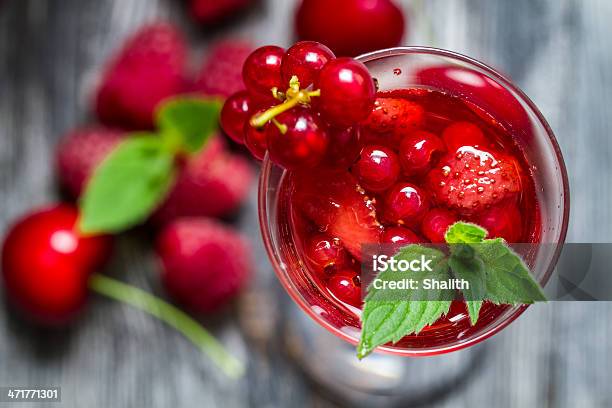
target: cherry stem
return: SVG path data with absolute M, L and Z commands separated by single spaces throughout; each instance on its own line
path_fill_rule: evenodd
M 311 91 L 305 90 L 300 90 L 300 85 L 297 76 L 293 76 L 290 82 L 290 86 L 284 96 L 286 98 L 284 102 L 269 109 L 259 114 L 252 117 L 250 121 L 250 125 L 256 128 L 261 128 L 271 121 L 277 116 L 299 105 L 309 105 L 312 97 L 319 97 L 321 94 L 320 90 Z M 282 128 L 283 125 L 276 122 L 277 126 L 283 135 L 287 131 L 286 126 Z M 276 87 L 272 89 L 274 97 L 278 98 L 281 94 Z
M 231 354 L 204 328 L 198 322 L 176 307 L 155 296 L 141 289 L 99 274 L 93 274 L 89 281 L 89 287 L 97 293 L 139 309 L 161 320 L 181 333 L 205 354 L 230 378 L 237 379 L 245 373 L 245 367 L 243 363 Z

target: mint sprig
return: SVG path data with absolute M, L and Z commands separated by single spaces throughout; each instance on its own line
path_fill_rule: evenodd
M 380 272 L 376 278 L 379 287 L 382 282 L 399 281 L 406 279 L 415 279 L 417 289 L 409 289 L 403 292 L 387 291 L 374 287 L 374 282 L 369 286 L 362 313 L 362 333 L 357 349 L 358 358 L 363 358 L 373 351 L 376 347 L 389 342 L 396 343 L 406 335 L 419 333 L 428 325 L 432 324 L 447 313 L 454 296 L 450 290 L 432 289 L 423 290 L 423 279 L 429 279 L 441 281 L 450 278 L 460 279 L 468 282 L 469 287 L 460 291 L 466 302 L 471 324 L 476 324 L 483 301 L 488 300 L 496 304 L 529 304 L 546 299 L 539 284 L 533 279 L 528 268 L 519 255 L 514 252 L 503 239 L 486 239 L 487 231 L 478 225 L 462 222 L 458 222 L 451 226 L 444 237 L 450 248 L 450 255 L 446 255 L 442 251 L 420 245 L 410 245 L 401 249 L 394 257 L 398 261 L 410 261 L 425 256 L 435 265 L 430 272 L 405 272 L 386 270 Z
M 156 120 L 158 131 L 149 133 L 135 133 L 119 144 L 95 170 L 80 201 L 81 216 L 78 227 L 83 234 L 95 234 L 118 233 L 144 222 L 149 216 L 163 201 L 173 187 L 177 170 L 177 157 L 186 154 L 194 154 L 204 147 L 209 138 L 213 136 L 217 127 L 220 104 L 219 100 L 190 97 L 177 97 L 164 102 L 157 111 Z

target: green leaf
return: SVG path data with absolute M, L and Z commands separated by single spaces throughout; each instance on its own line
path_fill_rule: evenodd
M 457 278 L 466 280 L 469 284 L 469 289 L 463 289 L 462 292 L 466 302 L 471 324 L 473 325 L 477 322 L 482 302 L 485 298 L 487 294 L 486 281 L 486 276 L 484 263 L 478 256 L 471 259 L 462 258 L 455 256 L 451 256 L 449 260 L 449 265 Z
M 80 202 L 81 214 L 78 227 L 84 234 L 117 233 L 143 222 L 166 196 L 175 179 L 174 155 L 165 148 L 160 138 L 148 136 L 141 136 L 125 140 L 98 166 L 92 177 Z
M 390 342 L 395 343 L 405 336 L 412 333 L 418 333 L 426 326 L 432 324 L 449 311 L 452 298 L 446 290 L 424 290 L 422 283 L 425 278 L 447 280 L 450 276 L 445 254 L 438 250 L 418 245 L 410 245 L 401 249 L 394 257 L 398 260 L 407 260 L 420 259 L 423 255 L 427 260 L 431 259 L 431 271 L 415 272 L 410 271 L 404 272 L 388 270 L 380 272 L 377 278 L 382 282 L 398 281 L 411 278 L 418 282 L 419 289 L 400 291 L 392 291 L 374 288 L 374 282 L 369 286 L 362 313 L 362 330 L 361 337 L 357 350 L 358 358 L 362 359 L 373 351 L 377 346 Z
M 221 104 L 219 100 L 193 97 L 177 97 L 169 100 L 163 103 L 157 112 L 156 117 L 157 125 L 161 134 L 165 140 L 172 148 L 186 151 L 192 153 L 199 151 L 210 137 L 214 134 L 218 126 L 218 120 Z
M 448 244 L 473 243 L 478 243 L 483 241 L 488 234 L 486 230 L 475 224 L 461 222 L 457 222 L 448 229 L 445 235 L 445 239 Z
M 531 304 L 537 301 L 547 301 L 540 286 L 533 278 L 528 267 L 518 255 L 500 238 L 483 241 L 480 245 L 475 243 L 474 248 L 481 260 L 482 259 L 486 274 L 486 283 L 487 299 L 497 304 Z

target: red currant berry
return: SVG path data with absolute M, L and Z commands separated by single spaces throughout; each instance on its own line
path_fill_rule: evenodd
M 330 124 L 341 127 L 352 126 L 368 117 L 374 105 L 376 91 L 373 79 L 364 64 L 350 58 L 339 58 L 330 61 L 324 66 L 315 85 L 315 89 L 320 89 L 321 95 L 317 98 L 316 105 L 322 115 Z
M 357 160 L 360 150 L 360 135 L 358 127 L 340 128 L 330 126 L 327 128 L 329 140 L 327 156 L 323 160 L 323 164 L 333 168 L 348 168 Z
M 343 302 L 358 307 L 361 303 L 361 289 L 358 275 L 353 271 L 349 269 L 344 269 L 336 273 L 330 277 L 327 283 L 327 287 L 328 289 L 334 297 Z
M 502 238 L 511 243 L 518 243 L 522 236 L 522 225 L 520 221 L 522 218 L 519 210 L 515 204 L 512 203 L 493 207 L 484 211 L 477 216 L 476 223 L 488 230 L 488 238 Z
M 244 64 L 242 73 L 244 82 L 247 89 L 251 94 L 257 94 L 264 97 L 272 98 L 271 89 L 275 87 L 283 90 L 289 85 L 281 83 L 280 67 L 284 51 L 281 47 L 275 46 L 265 46 L 257 49 L 250 54 Z
M 397 180 L 400 170 L 400 166 L 398 157 L 391 149 L 381 146 L 375 146 L 371 145 L 363 148 L 360 155 L 359 159 L 353 167 L 353 172 L 358 179 L 362 187 L 373 192 L 381 192 L 391 187 Z
M 326 153 L 328 142 L 328 136 L 324 127 L 317 115 L 307 108 L 298 107 L 282 113 L 275 118 L 280 126 L 271 123 L 267 126 L 266 135 L 268 148 L 271 160 L 275 163 L 287 169 L 292 170 L 313 166 L 319 163 Z M 283 127 L 283 131 L 279 130 L 279 126 Z
M 436 208 L 427 212 L 424 217 L 421 224 L 421 231 L 423 235 L 433 243 L 446 243 L 445 236 L 446 232 L 450 226 L 459 220 L 455 214 L 445 209 L 440 208 Z
M 220 124 L 225 133 L 233 140 L 240 144 L 244 144 L 244 133 L 243 131 L 245 122 L 247 122 L 251 115 L 252 105 L 248 91 L 240 91 L 229 97 L 225 102 L 221 111 L 220 118 Z
M 445 146 L 441 139 L 431 133 L 424 131 L 417 131 L 405 137 L 402 141 L 400 145 L 399 157 L 404 174 L 408 176 L 421 175 L 427 172 L 431 167 L 433 163 L 445 150 Z
M 366 52 L 398 46 L 405 31 L 404 17 L 400 9 L 392 0 L 336 0 L 332 3 L 328 0 L 303 0 L 297 12 L 296 19 L 297 32 L 300 39 L 315 40 L 326 44 L 339 55 L 348 56 L 356 56 Z
M 456 122 L 445 129 L 442 135 L 442 138 L 451 153 L 463 146 L 484 147 L 488 146 L 488 141 L 479 127 L 469 122 Z
M 330 237 L 324 234 L 319 234 L 312 237 L 307 244 L 306 251 L 307 258 L 317 267 L 324 268 L 333 265 L 345 265 L 350 259 L 346 250 L 342 245 L 339 239 Z
M 390 220 L 396 222 L 404 222 L 408 224 L 412 224 L 420 219 L 428 207 L 428 201 L 425 192 L 420 188 L 410 183 L 404 182 L 400 182 L 391 188 L 386 195 L 385 206 L 385 217 Z
M 267 148 L 267 139 L 266 130 L 269 124 L 262 128 L 256 128 L 250 125 L 248 121 L 244 125 L 243 133 L 244 135 L 244 143 L 247 148 L 250 152 L 256 159 L 260 161 L 264 159 Z
M 417 235 L 409 229 L 405 227 L 397 226 L 392 226 L 385 229 L 381 237 L 381 243 L 386 244 L 393 244 L 401 246 L 412 244 L 416 244 L 423 243 L 424 240 Z
M 314 41 L 301 41 L 289 48 L 282 60 L 281 67 L 281 76 L 283 84 L 289 84 L 293 75 L 297 76 L 300 83 L 300 87 L 304 89 L 313 84 L 318 78 L 319 72 L 327 62 L 335 58 L 334 54 L 329 48 L 322 44 Z
M 59 205 L 52 208 L 32 213 L 23 218 L 12 227 L 5 239 L 2 251 L 2 272 L 7 295 L 12 303 L 28 317 L 41 324 L 52 325 L 66 323 L 76 316 L 85 304 L 88 292 L 88 280 L 94 269 L 101 266 L 110 254 L 112 238 L 107 236 L 83 237 L 77 234 L 75 227 L 78 217 L 77 209 L 68 205 Z

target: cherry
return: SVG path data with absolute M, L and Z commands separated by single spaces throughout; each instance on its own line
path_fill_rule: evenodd
M 17 222 L 11 229 L 5 239 L 2 251 L 2 272 L 7 294 L 11 302 L 28 317 L 39 324 L 48 325 L 56 325 L 66 323 L 76 316 L 85 304 L 88 292 L 88 280 L 94 269 L 101 266 L 110 254 L 112 239 L 107 236 L 83 237 L 76 232 L 75 227 L 78 217 L 78 210 L 74 207 L 63 204 L 28 214 Z
M 302 107 L 297 107 L 280 114 L 276 117 L 277 124 L 268 124 L 266 131 L 267 143 L 271 161 L 289 170 L 303 169 L 318 164 L 325 154 L 328 144 L 328 136 L 324 127 L 317 115 L 310 109 Z
M 475 222 L 487 230 L 489 238 L 502 238 L 511 243 L 518 243 L 522 236 L 521 212 L 513 202 L 508 204 L 492 207 L 477 215 Z
M 400 145 L 399 156 L 403 172 L 406 176 L 421 175 L 427 172 L 431 167 L 433 161 L 445 151 L 445 146 L 441 139 L 429 132 L 423 131 L 417 131 L 403 138 Z
M 220 124 L 225 133 L 233 140 L 240 144 L 244 144 L 244 124 L 247 122 L 251 115 L 252 103 L 248 91 L 240 91 L 230 96 L 225 102 L 221 111 L 220 118 Z
M 360 152 L 360 134 L 359 129 L 357 126 L 345 128 L 340 128 L 331 126 L 327 128 L 329 140 L 327 156 L 321 162 L 329 167 L 338 168 L 349 168 L 357 159 Z
M 331 237 L 325 234 L 317 234 L 311 238 L 307 244 L 306 251 L 306 256 L 312 263 L 318 267 L 323 268 L 333 265 L 344 265 L 350 260 L 348 253 L 341 243 L 340 239 Z
M 316 81 L 320 71 L 327 62 L 335 58 L 334 54 L 329 48 L 322 44 L 314 41 L 301 41 L 289 48 L 282 60 L 281 67 L 281 76 L 283 84 L 288 84 L 294 75 L 298 77 L 301 88 L 305 89 Z
M 422 220 L 421 229 L 422 234 L 433 243 L 446 243 L 445 236 L 446 232 L 450 226 L 459 220 L 457 216 L 452 212 L 448 210 L 440 208 L 434 208 L 426 213 Z
M 512 93 L 485 74 L 470 68 L 453 65 L 440 65 L 426 68 L 416 73 L 415 78 L 418 83 L 422 85 L 439 89 L 443 91 L 451 89 L 454 93 L 465 97 L 471 104 L 479 108 L 473 111 L 488 121 L 492 115 L 497 121 L 509 124 L 511 128 L 521 130 L 528 136 L 533 134 L 530 123 L 531 123 L 526 111 L 521 104 Z
M 487 146 L 488 142 L 481 129 L 477 126 L 469 122 L 455 122 L 444 130 L 442 137 L 449 151 L 453 152 L 462 146 L 483 147 Z
M 422 243 L 425 241 L 408 228 L 400 226 L 392 226 L 385 229 L 381 237 L 381 243 L 386 244 L 395 244 L 393 245 L 399 247 L 411 244 L 417 244 Z
M 357 178 L 364 189 L 374 192 L 381 192 L 391 187 L 397 180 L 400 170 L 400 166 L 398 156 L 390 149 L 382 146 L 370 145 L 363 148 L 358 160 L 353 167 L 353 173 Z
M 280 90 L 284 90 L 288 84 L 282 84 L 280 70 L 282 58 L 284 54 L 284 50 L 280 47 L 276 46 L 263 46 L 252 52 L 247 58 L 244 64 L 242 73 L 244 82 L 247 89 L 251 94 L 272 99 L 272 88 L 276 87 Z
M 244 123 L 243 135 L 244 133 L 244 143 L 250 152 L 255 158 L 259 160 L 263 160 L 265 156 L 267 149 L 267 140 L 266 129 L 269 124 L 262 128 L 256 128 L 250 125 L 248 121 Z
M 412 224 L 420 219 L 428 207 L 428 201 L 425 192 L 420 188 L 410 183 L 404 182 L 400 182 L 391 188 L 387 193 L 385 201 L 385 217 L 390 220 L 396 222 Z
M 344 269 L 339 271 L 330 277 L 327 283 L 327 288 L 334 297 L 343 302 L 358 307 L 361 303 L 361 289 L 358 275 L 352 270 L 348 269 Z
M 374 105 L 376 91 L 373 79 L 364 64 L 351 58 L 338 58 L 328 62 L 321 71 L 318 80 L 315 84 L 315 89 L 319 89 L 321 93 L 320 97 L 315 101 L 315 107 L 319 109 L 320 113 L 330 124 L 341 127 L 348 127 L 366 119 L 369 115 Z
M 302 39 L 319 41 L 327 45 L 339 55 L 346 56 L 356 56 L 363 53 L 380 49 L 390 48 L 399 45 L 403 35 L 405 26 L 404 17 L 400 9 L 391 0 L 335 0 L 333 4 L 326 0 L 303 0 L 296 13 L 296 25 L 298 37 Z

